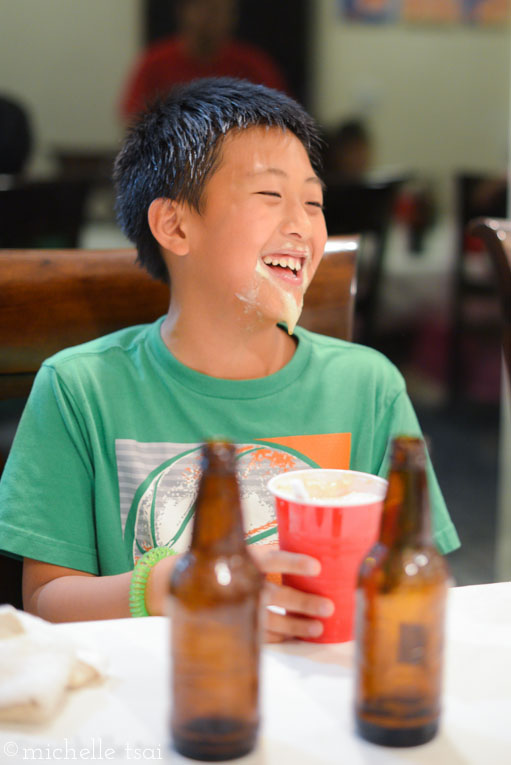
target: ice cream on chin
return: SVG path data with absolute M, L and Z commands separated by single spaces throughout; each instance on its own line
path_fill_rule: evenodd
M 286 289 L 285 285 L 280 284 L 275 280 L 262 263 L 258 261 L 256 266 L 256 270 L 263 278 L 271 280 L 272 284 L 279 290 L 281 298 L 281 315 L 279 320 L 286 323 L 290 335 L 292 334 L 299 319 L 303 305 L 303 291 L 297 296 Z
M 302 311 L 304 294 L 310 282 L 311 257 L 308 250 L 300 251 L 295 251 L 295 255 L 291 254 L 292 250 L 289 245 L 282 253 L 268 254 L 257 260 L 254 270 L 254 278 L 250 286 L 243 291 L 235 293 L 236 298 L 244 304 L 245 313 L 255 311 L 262 315 L 265 311 L 264 307 L 268 305 L 268 301 L 272 301 L 277 321 L 286 323 L 289 335 L 293 333 Z M 274 303 L 277 295 L 278 304 Z
M 272 288 L 278 290 L 279 295 L 281 300 L 279 321 L 285 322 L 287 326 L 289 335 L 292 334 L 301 314 L 303 303 L 303 297 L 309 283 L 308 272 L 308 268 L 302 269 L 301 283 L 294 286 L 274 276 L 269 267 L 259 260 L 258 260 L 255 267 L 256 274 L 271 283 Z

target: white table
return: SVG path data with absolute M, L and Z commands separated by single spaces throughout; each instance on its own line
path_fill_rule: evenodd
M 370 745 L 354 736 L 352 718 L 353 644 L 320 645 L 298 642 L 265 647 L 263 661 L 263 721 L 258 749 L 241 761 L 246 765 L 365 765 L 376 763 L 433 763 L 437 765 L 490 765 L 511 762 L 511 582 L 488 585 L 456 588 L 450 591 L 443 722 L 438 738 L 418 748 L 390 749 Z M 0 762 L 4 764 L 31 761 L 65 761 L 80 762 L 191 762 L 167 749 L 168 627 L 165 619 L 161 618 L 59 625 L 56 629 L 72 633 L 93 644 L 109 658 L 109 676 L 103 683 L 71 693 L 55 720 L 42 726 L 0 725 Z
M 511 381 L 502 358 L 500 428 L 497 515 L 496 544 L 495 555 L 495 578 L 499 581 L 511 578 L 511 472 L 509 468 L 511 461 Z

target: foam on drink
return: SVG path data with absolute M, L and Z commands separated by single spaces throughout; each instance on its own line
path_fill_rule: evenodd
M 363 485 L 353 486 L 353 481 L 351 477 L 333 478 L 327 477 L 319 471 L 303 471 L 299 478 L 282 475 L 276 488 L 291 500 L 300 502 L 321 503 L 327 501 L 329 505 L 353 505 L 373 503 L 381 500 L 382 496 L 377 494 L 373 491 L 365 491 Z M 357 484 L 363 483 L 364 479 L 358 478 Z

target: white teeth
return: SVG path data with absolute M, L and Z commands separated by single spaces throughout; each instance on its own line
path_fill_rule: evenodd
M 287 267 L 294 271 L 298 272 L 302 269 L 302 265 L 301 261 L 295 258 L 288 256 L 283 256 L 279 257 L 273 256 L 263 256 L 263 262 L 268 265 L 280 266 L 284 268 Z

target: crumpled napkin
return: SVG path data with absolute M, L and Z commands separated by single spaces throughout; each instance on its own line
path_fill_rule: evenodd
M 37 722 L 49 719 L 54 715 L 68 690 L 81 687 L 104 677 L 106 664 L 105 659 L 97 653 L 83 646 L 75 644 L 70 637 L 59 633 L 51 623 L 9 606 L 0 606 L 0 721 L 19 722 Z

